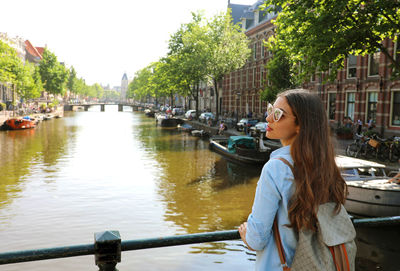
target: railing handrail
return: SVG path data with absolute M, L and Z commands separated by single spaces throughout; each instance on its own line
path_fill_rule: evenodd
M 96 254 L 96 264 L 102 253 L 102 246 L 116 246 L 115 252 L 120 254 L 121 251 L 137 250 L 142 249 L 161 247 L 183 245 L 199 243 L 232 240 L 241 239 L 238 230 L 229 230 L 225 231 L 209 232 L 181 235 L 144 239 L 121 241 L 117 231 L 100 233 L 95 233 L 95 244 L 90 244 L 69 246 L 30 250 L 0 253 L 0 265 L 23 262 L 51 259 L 90 255 Z M 389 226 L 400 225 L 400 216 L 393 216 L 391 217 L 367 218 L 353 219 L 353 224 L 357 227 L 366 227 Z M 107 233 L 112 238 L 106 237 L 104 240 L 104 233 Z M 106 248 L 108 257 L 110 253 Z

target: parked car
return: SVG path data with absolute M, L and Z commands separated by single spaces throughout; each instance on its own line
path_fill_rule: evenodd
M 191 115 L 192 118 L 195 118 L 196 114 L 196 110 L 188 110 L 185 114 L 185 118 L 189 119 Z
M 185 113 L 183 109 L 184 108 L 179 108 L 179 107 L 177 108 L 173 108 L 172 111 L 172 115 L 176 115 L 175 116 L 179 115 L 183 115 Z
M 249 128 L 253 126 L 259 122 L 259 120 L 257 119 L 250 119 L 244 118 L 242 119 L 237 123 L 236 127 L 237 131 L 243 131 L 245 126 L 247 126 Z
M 205 124 L 210 118 L 213 122 L 215 119 L 215 117 L 213 113 L 209 112 L 206 112 L 202 113 L 199 117 L 200 122 L 204 122 Z
M 250 127 L 250 135 L 253 136 L 260 136 L 258 135 L 263 134 L 265 136 L 267 125 L 268 127 L 268 123 L 266 122 L 259 122 L 252 127 Z

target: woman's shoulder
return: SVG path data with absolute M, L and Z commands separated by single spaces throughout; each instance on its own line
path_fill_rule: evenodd
M 268 162 L 264 165 L 263 170 L 262 170 L 264 174 L 268 174 L 273 176 L 277 176 L 286 175 L 289 171 L 291 174 L 291 170 L 289 166 L 282 160 L 286 160 L 291 166 L 293 163 L 291 157 L 286 155 L 281 155 L 283 156 L 275 157 L 271 157 Z

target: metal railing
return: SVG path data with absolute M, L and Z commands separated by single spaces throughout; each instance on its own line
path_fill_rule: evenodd
M 228 231 L 210 232 L 202 233 L 144 239 L 121 241 L 120 235 L 118 231 L 108 231 L 95 233 L 95 243 L 91 244 L 59 247 L 43 249 L 19 251 L 12 252 L 0 253 L 0 265 L 32 261 L 90 255 L 95 255 L 95 263 L 101 271 L 115 271 L 117 263 L 121 261 L 121 252 L 126 251 L 153 248 L 191 244 L 209 242 L 233 240 L 241 239 L 238 230 L 230 230 Z M 395 216 L 391 217 L 369 218 L 356 219 L 352 219 L 353 223 L 356 227 L 370 227 L 393 226 L 400 225 L 400 216 Z

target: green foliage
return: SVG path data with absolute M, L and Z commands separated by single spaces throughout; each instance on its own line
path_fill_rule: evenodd
M 53 94 L 59 94 L 63 95 L 65 93 L 68 76 L 68 72 L 64 65 L 59 63 L 56 56 L 51 52 L 49 50 L 45 49 L 43 54 L 43 58 L 39 65 L 39 70 L 45 90 Z
M 241 30 L 239 26 L 233 24 L 232 18 L 230 12 L 217 15 L 210 20 L 206 20 L 201 13 L 192 13 L 192 20 L 186 24 L 182 24 L 178 31 L 171 36 L 168 46 L 169 50 L 168 55 L 157 62 L 153 63 L 137 72 L 128 87 L 128 98 L 143 99 L 147 97 L 163 97 L 168 96 L 172 98 L 175 93 L 179 94 L 183 96 L 198 99 L 199 86 L 201 82 L 209 81 L 213 81 L 216 94 L 216 102 L 218 102 L 218 84 L 226 74 L 239 68 L 244 65 L 250 53 L 249 42 L 246 36 Z
M 273 53 L 273 59 L 269 60 L 266 66 L 267 72 L 267 79 L 268 83 L 265 88 L 261 94 L 261 99 L 266 101 L 273 102 L 276 98 L 277 94 L 284 90 L 292 88 L 295 84 L 294 81 L 295 81 L 294 77 L 292 73 L 292 69 L 289 57 L 287 56 L 285 51 L 277 49 Z
M 19 96 L 25 99 L 35 98 L 39 97 L 41 92 L 43 88 L 37 68 L 32 64 L 28 62 L 24 64 L 21 60 L 17 55 L 15 50 L 0 40 L 0 82 L 10 83 L 15 86 L 18 96 Z
M 74 67 L 71 67 L 69 71 L 68 78 L 67 86 L 68 90 L 72 93 L 77 93 L 77 80 L 78 80 L 76 71 L 75 71 Z
M 197 86 L 203 81 L 205 81 L 208 74 L 207 65 L 210 57 L 208 49 L 208 44 L 210 41 L 208 36 L 209 32 L 209 28 L 206 23 L 205 19 L 201 13 L 192 13 L 192 21 L 187 24 L 183 25 L 171 39 L 169 46 L 171 50 L 169 54 L 168 62 L 174 72 L 174 74 L 171 78 L 176 86 L 179 94 L 197 99 L 198 95 L 198 90 Z M 175 51 L 171 49 L 175 47 Z
M 300 78 L 305 80 L 312 74 L 322 71 L 331 71 L 329 80 L 336 79 L 337 69 L 343 68 L 344 59 L 350 54 L 357 55 L 371 54 L 379 50 L 386 55 L 398 72 L 400 68 L 400 58 L 394 59 L 382 41 L 386 38 L 395 39 L 400 30 L 400 2 L 391 0 L 370 1 L 354 0 L 340 0 L 332 1 L 310 0 L 297 1 L 289 0 L 267 0 L 264 5 L 270 10 L 281 10 L 275 22 L 276 28 L 275 35 L 270 41 L 288 54 L 292 64 L 301 64 Z
M 227 13 L 216 15 L 208 24 L 209 29 L 208 36 L 209 37 L 208 48 L 209 56 L 207 65 L 208 75 L 213 80 L 216 97 L 216 107 L 217 109 L 216 114 L 217 120 L 219 115 L 218 109 L 219 97 L 218 84 L 226 74 L 238 69 L 244 65 L 252 50 L 249 47 L 249 40 L 245 34 L 241 30 L 240 25 L 234 25 L 230 9 Z
M 18 58 L 16 51 L 7 44 L 4 42 L 0 40 L 0 82 L 16 83 L 16 75 L 18 68 L 19 70 L 22 65 L 22 61 Z

